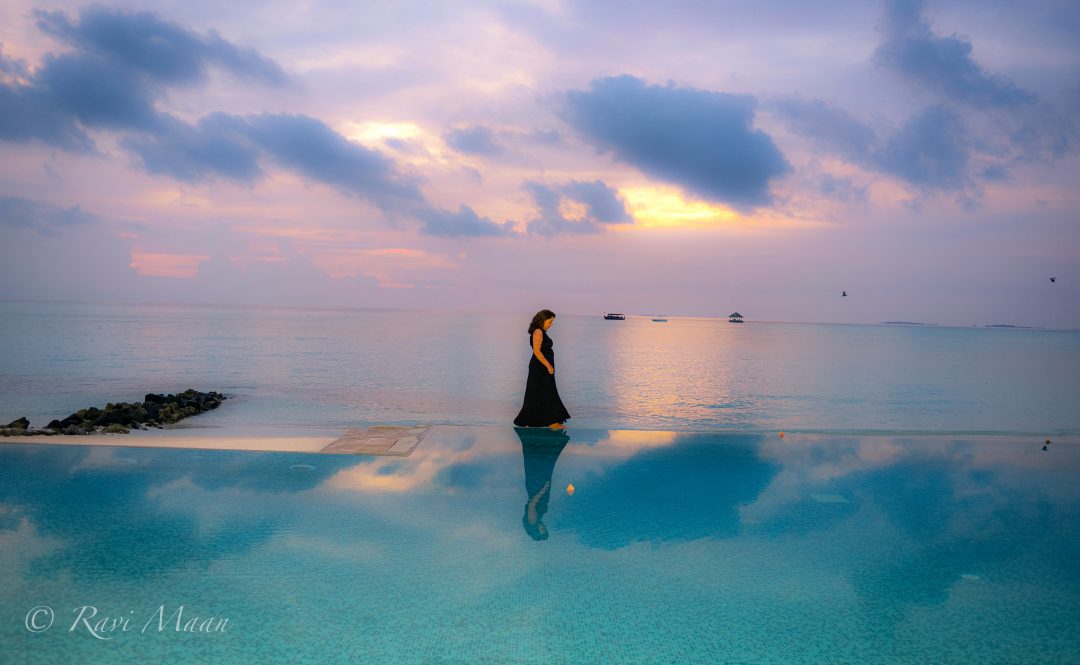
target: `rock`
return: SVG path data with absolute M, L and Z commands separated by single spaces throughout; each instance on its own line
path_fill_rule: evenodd
M 132 429 L 144 428 L 148 426 L 161 427 L 218 407 L 228 396 L 215 392 L 203 393 L 190 388 L 176 395 L 146 394 L 143 402 L 123 403 L 108 403 L 104 410 L 91 407 L 79 411 L 61 420 L 53 420 L 47 426 L 47 430 L 35 430 L 31 433 L 53 434 L 60 433 L 80 435 L 101 431 L 108 433 L 128 433 Z M 18 420 L 8 428 L 18 424 Z
M 19 429 L 24 430 L 28 429 L 30 424 L 29 420 L 25 417 L 22 417 L 14 421 L 13 421 L 6 426 L 6 429 Z

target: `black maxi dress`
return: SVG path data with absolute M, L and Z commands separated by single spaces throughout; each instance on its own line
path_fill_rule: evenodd
M 556 423 L 562 423 L 569 419 L 570 415 L 563 404 L 557 390 L 554 374 L 550 374 L 545 366 L 536 358 L 535 354 L 530 354 L 527 383 L 522 407 L 514 422 L 515 426 L 523 427 L 546 426 Z M 541 352 L 553 368 L 554 366 L 553 342 L 546 332 L 542 331 L 543 337 L 541 345 Z M 530 351 L 532 348 L 532 338 L 530 333 L 529 341 Z

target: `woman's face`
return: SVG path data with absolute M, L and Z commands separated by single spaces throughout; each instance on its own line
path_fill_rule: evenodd
M 555 319 L 553 316 L 552 318 L 546 319 L 543 323 L 543 330 L 546 330 L 545 331 L 549 329 L 553 323 Z

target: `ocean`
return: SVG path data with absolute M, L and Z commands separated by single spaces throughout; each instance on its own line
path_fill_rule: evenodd
M 36 427 L 85 407 L 141 400 L 145 393 L 216 390 L 233 396 L 220 409 L 185 421 L 181 426 L 220 428 L 223 432 L 294 431 L 411 423 L 507 426 L 520 408 L 529 357 L 527 326 L 533 312 L 498 313 L 9 302 L 0 303 L 0 425 L 26 415 Z M 670 317 L 665 324 L 640 315 L 609 322 L 596 316 L 560 315 L 552 328 L 559 390 L 571 414 L 570 427 L 646 430 L 851 433 L 1067 435 L 1080 434 L 1080 332 L 1028 329 L 748 322 L 734 325 L 725 319 Z

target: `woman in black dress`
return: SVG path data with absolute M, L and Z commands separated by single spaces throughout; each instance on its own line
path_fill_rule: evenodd
M 555 314 L 547 309 L 539 311 L 533 318 L 529 330 L 532 353 L 529 364 L 527 382 L 522 409 L 514 420 L 515 425 L 521 427 L 538 427 L 546 426 L 557 429 L 570 417 L 559 396 L 554 375 L 554 363 L 553 342 L 546 332 L 554 322 Z

